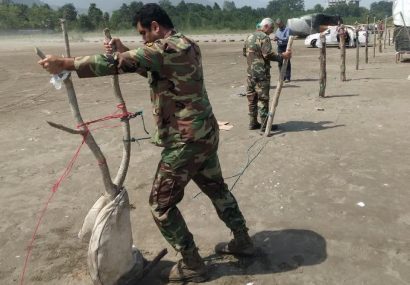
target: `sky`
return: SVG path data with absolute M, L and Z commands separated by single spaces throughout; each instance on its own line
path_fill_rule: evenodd
M 90 3 L 96 3 L 98 7 L 105 11 L 119 8 L 121 2 L 128 3 L 133 0 L 119 0 L 115 1 L 95 0 L 41 0 L 44 2 L 52 5 L 61 6 L 67 3 L 72 3 L 78 8 L 83 8 L 87 9 Z M 245 5 L 250 5 L 254 7 L 266 7 L 270 0 L 233 0 L 238 8 Z M 307 9 L 311 8 L 316 4 L 326 5 L 326 0 L 305 0 L 305 8 Z M 371 0 L 361 0 L 359 5 L 369 8 L 371 3 L 379 1 Z M 215 1 L 222 6 L 223 0 L 202 0 L 202 2 L 206 2 L 212 5 Z M 142 2 L 151 2 L 146 0 Z

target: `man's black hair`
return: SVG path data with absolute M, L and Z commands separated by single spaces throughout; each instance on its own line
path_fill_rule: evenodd
M 159 25 L 169 29 L 173 29 L 174 27 L 173 23 L 167 13 L 157 4 L 153 3 L 149 3 L 144 5 L 135 15 L 132 23 L 135 28 L 139 22 L 143 28 L 150 29 L 152 21 L 156 21 Z

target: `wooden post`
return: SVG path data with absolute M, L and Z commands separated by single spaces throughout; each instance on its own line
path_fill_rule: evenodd
M 373 58 L 375 58 L 376 52 L 376 43 L 377 45 L 376 38 L 377 40 L 376 31 L 377 31 L 376 24 L 376 17 L 374 17 L 373 36 L 374 34 L 373 39 Z
M 271 102 L 270 109 L 268 114 L 268 118 L 265 131 L 264 136 L 268 136 L 270 134 L 277 105 L 278 105 L 279 101 L 279 99 L 283 85 L 283 76 L 285 73 L 287 68 L 288 62 L 288 60 L 284 60 L 282 66 L 280 74 L 275 92 L 274 97 Z M 287 50 L 291 50 L 294 38 L 293 36 L 290 36 L 288 41 Z
M 322 46 L 320 50 L 320 82 L 319 97 L 325 97 L 326 85 L 327 81 L 326 64 L 326 38 L 324 34 L 320 34 L 320 39 Z
M 386 15 L 384 25 L 384 29 L 383 33 L 384 39 L 383 48 L 386 49 L 386 45 L 387 33 L 387 21 L 388 19 Z
M 341 61 L 340 68 L 340 80 L 342 81 L 346 81 L 346 45 L 345 41 L 346 41 L 345 33 L 344 32 L 339 34 L 340 42 L 340 57 Z M 345 29 L 342 30 L 345 31 Z
M 368 50 L 369 34 L 369 16 L 367 16 L 366 34 L 365 49 L 365 63 L 368 64 Z
M 378 41 L 379 53 L 382 53 L 382 37 L 383 35 L 381 30 L 379 26 L 379 24 L 377 28 L 378 34 Z M 381 22 L 380 25 L 381 27 Z
M 391 46 L 391 31 L 389 28 L 388 33 L 388 45 Z
M 360 69 L 359 68 L 359 58 L 360 54 L 359 50 L 360 48 L 359 35 L 359 31 L 357 26 L 356 29 L 356 70 Z

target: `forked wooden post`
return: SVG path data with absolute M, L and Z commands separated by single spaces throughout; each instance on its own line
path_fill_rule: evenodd
M 356 28 L 356 70 L 360 69 L 359 68 L 360 47 L 359 36 L 359 31 L 357 26 Z
M 108 166 L 105 157 L 101 151 L 94 138 L 87 127 L 84 124 L 84 122 L 80 112 L 73 83 L 70 75 L 64 82 L 67 93 L 70 108 L 73 115 L 77 123 L 80 127 L 80 131 L 75 130 L 53 123 L 49 123 L 50 125 L 59 129 L 64 130 L 70 133 L 78 133 L 82 134 L 85 138 L 85 142 L 92 152 L 96 159 L 103 178 L 103 182 L 106 194 L 110 199 L 114 199 L 117 194 L 119 190 L 112 182 Z M 68 36 L 66 29 L 66 23 L 64 19 L 61 19 L 60 22 L 62 29 L 63 35 L 65 42 L 66 56 L 71 57 L 69 41 Z M 44 54 L 38 49 L 35 50 L 40 57 L 44 58 Z
M 344 32 L 339 34 L 340 40 L 340 61 L 341 59 L 340 68 L 340 80 L 342 81 L 346 81 L 346 42 L 345 44 L 346 38 L 345 34 Z
M 319 97 L 325 97 L 326 91 L 327 76 L 326 65 L 326 38 L 324 34 L 320 34 L 320 40 L 322 44 L 322 46 L 320 49 L 320 82 Z
M 366 33 L 365 50 L 365 63 L 368 64 L 368 50 L 369 34 L 369 16 L 367 16 Z
M 285 74 L 288 64 L 288 60 L 285 59 L 283 62 L 280 74 L 275 92 L 274 96 L 271 102 L 270 109 L 268 114 L 268 118 L 265 131 L 264 136 L 268 136 L 270 134 L 276 109 L 277 106 L 279 102 L 279 99 L 283 85 L 283 74 Z M 290 50 L 292 46 L 294 38 L 293 36 L 290 36 L 288 41 L 287 50 Z

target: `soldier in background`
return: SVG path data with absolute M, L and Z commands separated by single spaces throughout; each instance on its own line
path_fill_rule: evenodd
M 164 277 L 173 282 L 185 281 L 200 282 L 207 280 L 207 270 L 185 221 L 177 207 L 184 195 L 184 189 L 191 178 L 210 199 L 219 217 L 233 233 L 234 239 L 228 243 L 220 244 L 216 249 L 218 253 L 252 255 L 254 251 L 253 244 L 249 236 L 245 220 L 234 197 L 229 190 L 223 179 L 217 153 L 219 138 L 219 129 L 205 88 L 200 49 L 194 41 L 175 31 L 172 21 L 163 9 L 158 4 L 145 4 L 135 17 L 133 24 L 142 36 L 145 43 L 144 47 L 130 50 L 118 39 L 114 39 L 105 45 L 107 54 L 72 58 L 49 56 L 38 62 L 50 73 L 57 74 L 64 70 L 75 70 L 80 78 L 92 77 L 135 72 L 148 77 L 151 90 L 151 100 L 153 107 L 153 114 L 156 125 L 156 131 L 152 138 L 154 144 L 164 148 L 158 166 L 149 201 L 153 217 L 163 236 L 182 255 L 182 259 L 170 270 L 163 271 Z M 118 51 L 110 56 L 113 44 Z
M 269 18 L 264 18 L 257 26 L 257 30 L 246 38 L 243 49 L 243 54 L 247 59 L 247 95 L 249 111 L 249 130 L 261 129 L 261 131 L 265 131 L 269 109 L 270 73 L 270 61 L 281 61 L 284 59 L 289 59 L 291 55 L 291 51 L 287 51 L 281 54 L 277 54 L 273 51 L 269 35 L 273 32 L 273 20 Z M 259 111 L 260 122 L 257 121 L 258 112 Z M 273 128 L 278 128 L 274 124 Z

